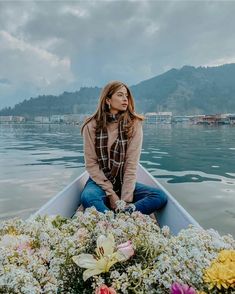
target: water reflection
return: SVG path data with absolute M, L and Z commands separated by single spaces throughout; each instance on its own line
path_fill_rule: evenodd
M 10 135 L 17 140 L 8 147 L 4 147 L 5 151 L 16 150 L 16 151 L 29 152 L 31 161 L 26 163 L 20 163 L 19 165 L 29 166 L 52 165 L 61 165 L 67 168 L 75 168 L 84 166 L 83 147 L 82 138 L 80 134 L 80 130 L 78 127 L 62 125 L 14 125 L 16 126 L 8 125 L 5 127 Z M 71 152 L 75 152 L 73 156 L 70 156 Z M 66 151 L 68 151 L 69 155 L 65 156 Z M 31 152 L 34 151 L 40 151 L 41 152 Z
M 228 126 L 216 128 L 199 126 L 175 126 L 167 125 L 159 127 L 152 125 L 145 125 L 143 147 L 141 157 L 141 162 L 177 199 L 204 227 L 216 227 L 221 233 L 235 232 L 234 210 L 235 200 L 235 127 Z M 0 125 L 0 218 L 16 216 L 26 217 L 37 209 L 79 175 L 84 170 L 83 144 L 79 127 L 60 125 Z
M 190 182 L 199 183 L 205 181 L 222 181 L 219 179 L 207 177 L 203 177 L 199 175 L 195 174 L 187 174 L 182 176 L 170 175 L 158 175 L 157 177 L 158 179 L 163 178 L 172 178 L 167 181 L 169 183 L 181 183 Z
M 144 131 L 144 150 L 149 150 L 148 154 L 143 153 L 140 159 L 144 162 L 151 162 L 159 165 L 162 169 L 170 171 L 179 171 L 192 170 L 231 178 L 235 178 L 231 173 L 234 173 L 235 169 L 235 155 L 233 146 L 235 146 L 235 128 L 231 126 L 227 127 L 213 128 L 209 129 L 201 126 L 180 127 L 168 125 L 164 128 L 158 127 L 154 125 L 146 125 Z M 188 176 L 187 181 L 194 181 Z M 156 156 L 157 153 L 161 156 Z M 206 177 L 204 180 L 208 180 Z
M 161 166 L 163 170 L 174 171 L 182 171 L 189 170 L 200 171 L 209 174 L 213 174 L 231 178 L 235 178 L 231 173 L 235 173 L 235 128 L 231 126 L 221 126 L 218 128 L 211 128 L 200 126 L 180 127 L 169 125 L 159 127 L 154 125 L 144 125 L 144 139 L 141 160 L 143 164 L 149 167 L 156 165 Z M 0 151 L 1 153 L 5 153 L 9 150 L 24 151 L 41 151 L 29 154 L 35 157 L 39 156 L 36 161 L 30 164 L 61 164 L 69 162 L 84 164 L 83 155 L 83 145 L 79 127 L 60 125 L 29 125 L 25 126 L 19 125 L 1 127 L 9 134 L 5 136 L 5 144 L 11 138 L 15 138 L 15 142 L 11 142 L 10 146 L 4 146 Z M 77 154 L 73 156 L 50 157 L 53 149 L 58 150 L 73 151 Z M 188 177 L 189 182 L 191 177 Z

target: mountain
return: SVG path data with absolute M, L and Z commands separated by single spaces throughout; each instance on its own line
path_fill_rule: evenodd
M 97 87 L 82 87 L 79 91 L 73 92 L 65 92 L 59 96 L 47 95 L 38 96 L 37 98 L 31 98 L 15 105 L 13 108 L 8 107 L 1 110 L 0 115 L 16 115 L 28 117 L 28 118 L 36 116 L 49 116 L 55 114 L 62 114 L 83 113 L 87 113 L 94 110 L 94 106 L 99 95 L 101 89 Z
M 185 66 L 180 69 L 172 69 L 162 74 L 134 85 L 130 87 L 135 98 L 137 111 L 139 112 L 172 111 L 174 115 L 197 114 L 228 113 L 235 112 L 235 64 L 225 64 L 225 65 L 214 67 L 201 67 Z M 16 105 L 12 108 L 5 108 L 0 111 L 0 115 L 21 115 L 28 116 L 73 113 L 90 113 L 95 111 L 101 88 L 95 87 L 82 87 L 80 90 L 72 93 L 66 92 L 58 96 L 46 95 L 40 96 L 26 100 Z
M 200 67 L 196 68 L 191 66 L 185 66 L 179 70 L 175 69 L 172 69 L 161 75 L 142 82 L 137 85 L 132 87 L 132 91 L 140 108 L 141 104 L 144 112 L 149 111 L 171 111 L 175 114 L 207 114 L 218 113 L 235 112 L 235 64 L 227 64 L 216 67 Z M 144 104 L 140 101 L 144 99 Z

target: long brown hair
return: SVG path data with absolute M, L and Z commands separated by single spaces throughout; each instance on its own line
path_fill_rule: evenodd
M 112 95 L 122 87 L 124 86 L 127 90 L 128 94 L 128 105 L 127 110 L 122 113 L 119 118 L 119 120 L 123 120 L 125 123 L 125 127 L 124 129 L 129 139 L 132 134 L 134 122 L 137 119 L 141 120 L 141 121 L 145 119 L 142 115 L 135 113 L 134 97 L 133 96 L 128 86 L 125 84 L 119 81 L 111 81 L 103 88 L 100 95 L 99 100 L 98 106 L 96 112 L 87 119 L 83 124 L 81 128 L 81 133 L 83 133 L 83 130 L 86 124 L 90 122 L 93 118 L 96 120 L 96 131 L 98 131 L 103 128 L 107 126 L 107 122 L 106 113 L 109 112 L 108 106 L 106 102 L 106 98 L 111 98 Z

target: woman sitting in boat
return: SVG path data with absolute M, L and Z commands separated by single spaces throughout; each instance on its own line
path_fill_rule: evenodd
M 136 211 L 139 211 L 144 214 L 150 214 L 162 207 L 166 204 L 167 198 L 164 192 L 158 189 L 136 182 L 136 173 L 141 151 L 143 136 L 142 125 L 143 117 L 135 112 L 134 103 L 134 99 L 128 86 L 121 82 L 117 81 L 112 81 L 105 86 L 100 95 L 97 111 L 89 118 L 85 122 L 82 127 L 81 131 L 84 137 L 84 144 L 85 166 L 89 174 L 89 178 L 81 195 L 81 203 L 85 209 L 89 207 L 94 206 L 98 211 L 103 212 L 110 209 L 115 210 L 117 206 L 116 202 L 120 199 L 126 201 L 126 210 L 132 212 L 132 208 L 128 204 L 133 203 Z

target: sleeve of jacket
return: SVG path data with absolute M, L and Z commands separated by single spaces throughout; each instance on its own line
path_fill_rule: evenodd
M 132 202 L 133 200 L 133 195 L 134 189 L 135 189 L 137 168 L 140 157 L 142 146 L 143 139 L 143 135 L 142 122 L 138 119 L 135 124 L 135 126 L 133 134 L 129 142 L 128 143 L 126 154 L 126 160 L 124 166 L 124 176 L 121 195 L 121 199 L 127 202 Z
M 107 178 L 103 172 L 99 167 L 97 155 L 95 149 L 95 129 L 89 123 L 84 127 L 83 131 L 84 147 L 85 167 L 87 171 L 92 179 L 98 185 L 104 190 L 107 196 L 108 196 L 114 193 L 113 189 L 113 185 Z

